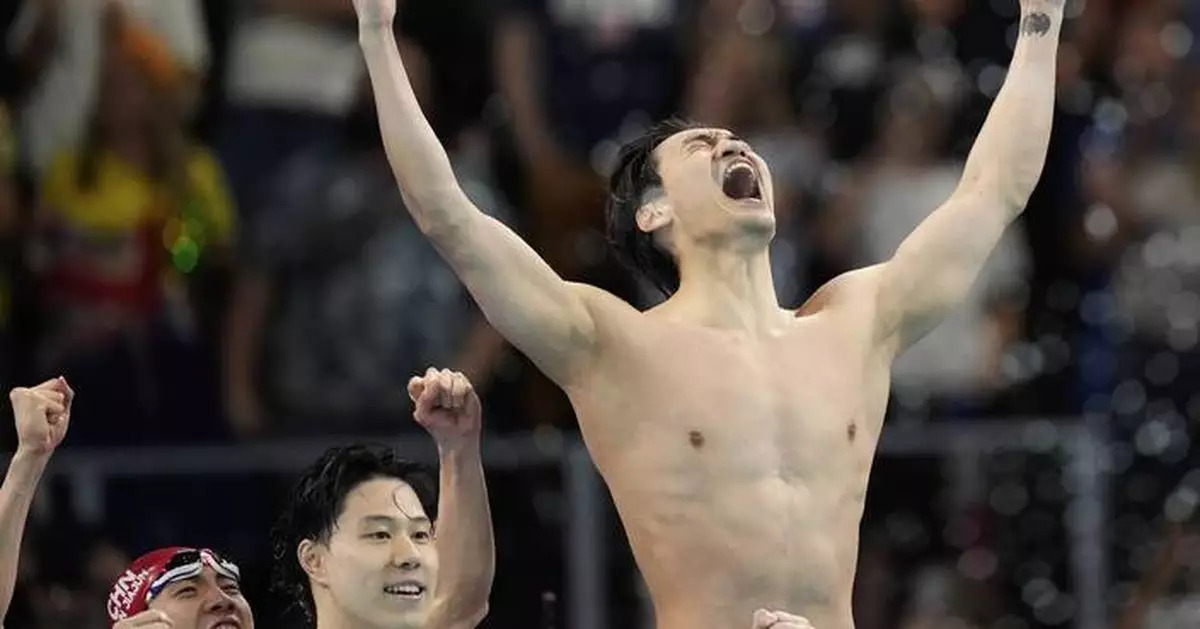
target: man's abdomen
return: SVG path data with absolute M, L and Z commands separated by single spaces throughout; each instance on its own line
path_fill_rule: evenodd
M 828 499 L 804 486 L 775 477 L 751 482 L 724 483 L 718 480 L 702 495 L 691 495 L 669 482 L 657 487 L 660 491 L 613 486 L 614 495 L 637 560 L 654 600 L 659 628 L 689 629 L 750 627 L 753 610 L 760 608 L 779 609 L 806 616 L 820 629 L 850 629 L 850 604 L 857 550 L 859 511 L 847 514 L 844 501 Z M 817 617 L 827 625 L 816 624 Z

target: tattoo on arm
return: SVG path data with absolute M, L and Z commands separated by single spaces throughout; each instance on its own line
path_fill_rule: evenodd
M 1035 12 L 1027 15 L 1021 22 L 1021 34 L 1040 37 L 1045 35 L 1050 31 L 1052 24 L 1051 18 L 1045 13 L 1039 12 Z

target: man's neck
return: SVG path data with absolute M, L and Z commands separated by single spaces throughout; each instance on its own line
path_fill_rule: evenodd
M 323 605 L 319 603 L 316 606 L 316 629 L 406 629 L 402 627 L 394 627 L 383 628 L 375 627 L 361 619 L 357 618 L 345 613 L 342 609 L 334 605 Z
M 669 315 L 710 326 L 743 330 L 756 333 L 777 330 L 787 317 L 778 304 L 768 254 L 765 249 L 751 254 L 727 252 L 705 252 L 701 255 L 685 256 L 681 263 L 681 287 L 663 308 Z
M 323 614 L 321 609 L 316 613 L 316 629 L 367 629 L 340 612 L 340 610 L 332 609 L 325 609 Z

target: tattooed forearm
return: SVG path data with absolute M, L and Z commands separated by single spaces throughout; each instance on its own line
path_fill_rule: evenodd
M 1051 30 L 1052 24 L 1052 18 L 1045 13 L 1039 12 L 1035 12 L 1027 15 L 1022 19 L 1021 26 L 1021 33 L 1024 35 L 1036 36 L 1040 37 L 1045 35 Z

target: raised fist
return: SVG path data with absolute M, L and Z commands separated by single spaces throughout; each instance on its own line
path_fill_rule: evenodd
M 752 629 L 813 629 L 812 625 L 806 618 L 779 611 L 770 611 L 763 609 L 759 609 L 754 612 Z
M 74 397 L 74 392 L 63 378 L 59 377 L 30 388 L 19 387 L 12 390 L 10 396 L 15 418 L 19 449 L 41 454 L 49 454 L 62 443 L 69 426 L 71 405 Z
M 414 417 L 434 438 L 439 446 L 455 446 L 479 439 L 481 428 L 481 403 L 471 384 L 463 374 L 454 371 L 429 368 L 423 377 L 413 377 L 408 384 L 408 394 L 415 403 Z
M 174 629 L 175 623 L 163 612 L 159 610 L 147 610 L 125 619 L 115 624 L 112 629 Z
M 396 11 L 396 0 L 353 0 L 360 26 L 392 26 Z

